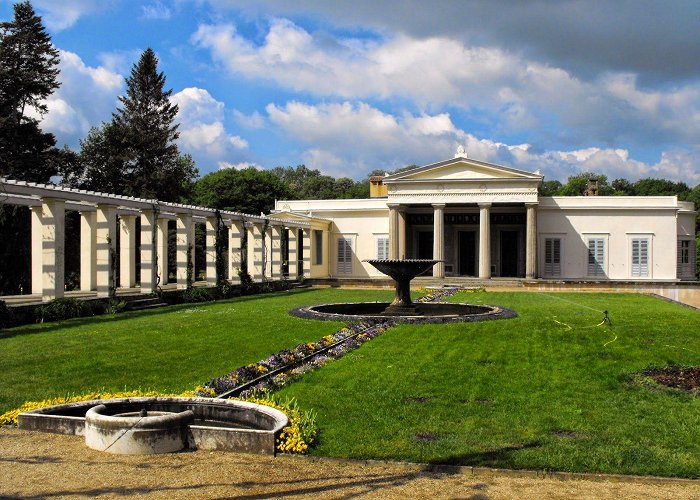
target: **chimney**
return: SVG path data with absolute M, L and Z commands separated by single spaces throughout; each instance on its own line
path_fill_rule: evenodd
M 383 176 L 372 176 L 369 178 L 370 184 L 370 198 L 384 198 L 388 196 L 388 189 L 387 185 L 383 184 Z

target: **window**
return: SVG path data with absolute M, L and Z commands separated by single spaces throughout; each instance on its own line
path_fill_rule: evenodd
M 544 272 L 545 276 L 561 276 L 561 242 L 560 238 L 545 238 L 545 257 Z
M 632 248 L 632 254 L 631 277 L 647 277 L 649 274 L 648 258 L 649 252 L 649 239 L 636 238 L 631 240 Z
M 678 264 L 690 264 L 690 246 L 691 240 L 679 240 L 679 245 L 678 249 L 679 253 L 679 257 Z
M 347 274 L 352 273 L 352 242 L 350 238 L 340 237 L 338 239 L 337 264 L 337 270 L 339 274 Z
M 313 230 L 314 244 L 314 265 L 323 265 L 323 230 Z
M 588 266 L 587 271 L 589 276 L 605 276 L 605 240 L 602 238 L 588 238 Z
M 388 236 L 378 236 L 376 240 L 377 244 L 376 253 L 376 258 L 380 260 L 389 259 L 389 241 Z

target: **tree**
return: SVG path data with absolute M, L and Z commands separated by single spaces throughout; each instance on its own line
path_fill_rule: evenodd
M 219 209 L 236 211 L 253 214 L 268 213 L 273 209 L 275 200 L 293 198 L 293 191 L 283 182 L 269 171 L 247 168 L 242 170 L 230 169 L 222 170 L 208 174 L 199 179 L 194 186 L 193 193 L 193 203 Z
M 51 177 L 59 173 L 61 154 L 54 148 L 56 140 L 53 134 L 41 132 L 37 118 L 30 113 L 31 109 L 41 117 L 48 111 L 45 101 L 58 87 L 58 71 L 59 56 L 43 26 L 40 16 L 36 15 L 30 1 L 14 4 L 14 17 L 12 21 L 0 23 L 0 175 L 18 179 L 39 182 L 48 182 Z
M 635 192 L 634 185 L 627 180 L 622 178 L 618 178 L 613 181 L 611 185 L 614 190 L 614 195 L 627 196 L 634 196 Z
M 638 196 L 671 196 L 675 195 L 679 197 L 679 199 L 684 199 L 690 193 L 690 189 L 684 182 L 675 182 L 665 179 L 660 179 L 644 178 L 634 183 L 634 194 Z
M 614 192 L 613 188 L 608 185 L 607 176 L 589 172 L 585 172 L 572 176 L 568 177 L 567 182 L 556 194 L 558 196 L 581 196 L 585 194 L 587 189 L 589 180 L 594 178 L 598 184 L 598 196 L 605 196 L 612 195 Z
M 549 181 L 544 181 L 540 187 L 539 192 L 540 196 L 555 196 L 563 187 L 561 182 L 557 180 L 551 180 Z
M 113 115 L 112 121 L 92 130 L 81 144 L 81 161 L 84 171 L 72 181 L 82 187 L 144 198 L 155 198 L 166 201 L 180 201 L 187 197 L 197 176 L 197 169 L 190 155 L 181 155 L 175 142 L 179 135 L 178 126 L 174 121 L 179 108 L 169 100 L 172 90 L 165 90 L 165 75 L 157 70 L 158 59 L 152 49 L 148 48 L 143 53 L 126 80 L 127 94 L 119 97 L 121 105 Z

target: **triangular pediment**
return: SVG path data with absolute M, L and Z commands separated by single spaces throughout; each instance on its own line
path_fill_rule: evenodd
M 410 181 L 414 182 L 427 181 L 474 181 L 510 179 L 535 180 L 542 180 L 542 175 L 461 157 L 456 158 L 404 171 L 384 178 L 385 183 Z

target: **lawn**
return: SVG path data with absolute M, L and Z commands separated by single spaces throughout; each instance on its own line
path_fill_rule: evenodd
M 306 304 L 331 301 L 357 301 L 369 296 L 377 300 L 388 300 L 392 295 L 391 291 L 323 290 L 302 289 L 297 291 L 245 297 L 213 303 L 180 305 L 151 311 L 32 325 L 0 331 L 0 365 L 2 372 L 0 383 L 0 414 L 27 401 L 104 389 L 116 391 L 138 389 L 172 392 L 191 390 L 195 387 L 242 365 L 262 359 L 271 353 L 308 341 L 313 341 L 338 330 L 344 323 L 307 321 L 287 315 L 287 310 Z
M 282 397 L 295 396 L 302 408 L 316 410 L 321 442 L 312 453 L 325 456 L 384 459 L 514 468 L 700 477 L 700 400 L 692 396 L 652 386 L 635 374 L 650 366 L 700 365 L 700 313 L 654 298 L 631 294 L 462 292 L 452 298 L 457 301 L 496 304 L 516 309 L 517 319 L 442 325 L 399 325 L 346 356 L 306 375 L 280 391 Z M 342 324 L 302 320 L 286 315 L 290 308 L 309 304 L 390 299 L 392 291 L 330 290 L 326 289 L 247 297 L 216 303 L 178 306 L 146 313 L 126 314 L 15 328 L 0 334 L 0 364 L 3 368 L 0 396 L 0 413 L 29 400 L 93 390 L 149 389 L 177 393 L 284 348 L 337 331 Z M 603 310 L 609 310 L 612 325 L 601 324 Z
M 700 477 L 700 400 L 691 396 L 632 382 L 633 375 L 651 365 L 700 365 L 700 313 L 647 296 L 603 294 L 459 293 L 454 300 L 503 305 L 515 309 L 520 317 L 508 320 L 442 325 L 405 325 L 394 327 L 372 342 L 281 390 L 281 396 L 295 396 L 302 406 L 316 410 L 322 439 L 314 454 L 326 456 L 402 460 L 495 467 Z M 600 325 L 604 310 L 609 310 L 612 326 Z

